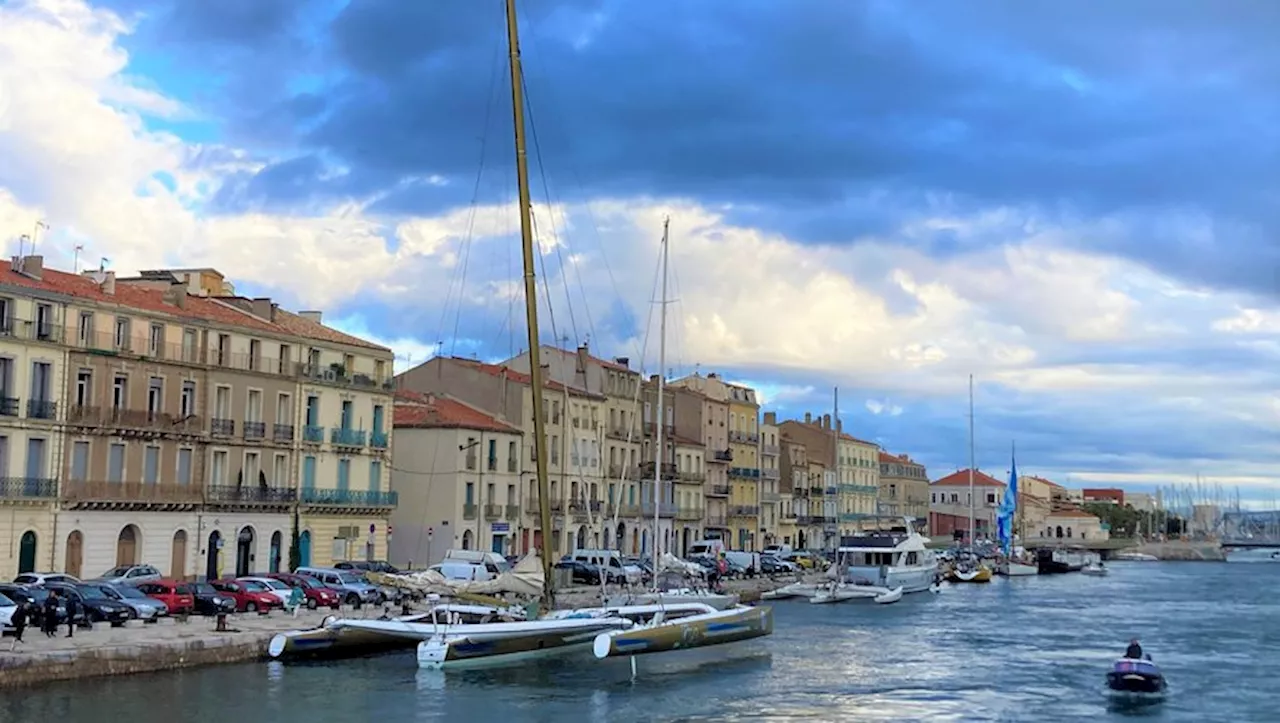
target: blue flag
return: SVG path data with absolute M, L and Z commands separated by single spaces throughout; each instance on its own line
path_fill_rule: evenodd
M 1013 521 L 1017 506 L 1018 498 L 1018 478 L 1016 466 L 1016 456 L 1011 456 L 1011 467 L 1008 485 L 1000 506 L 998 510 L 997 525 L 998 540 L 1005 555 L 1009 555 L 1011 550 Z

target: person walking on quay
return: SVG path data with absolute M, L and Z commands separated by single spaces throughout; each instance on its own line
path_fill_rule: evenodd
M 79 611 L 79 605 L 75 596 L 71 595 L 67 595 L 65 604 L 67 613 L 68 634 L 64 637 L 73 638 L 76 624 L 76 615 Z
M 14 636 L 11 645 L 11 651 L 15 650 L 18 643 L 24 643 L 23 636 L 28 621 L 27 603 L 23 602 L 18 604 L 12 615 L 10 623 L 14 629 Z
M 56 591 L 51 591 L 45 600 L 43 608 L 42 625 L 42 631 L 46 636 L 51 638 L 55 635 L 58 624 L 58 611 L 59 597 Z

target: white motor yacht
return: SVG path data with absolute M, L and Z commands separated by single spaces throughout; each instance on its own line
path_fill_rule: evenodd
M 934 585 L 937 574 L 936 553 L 928 548 L 928 539 L 915 532 L 910 518 L 904 518 L 905 526 L 893 529 L 863 532 L 843 538 L 837 553 L 837 565 L 842 571 L 844 583 L 865 589 L 871 598 L 891 592 L 900 587 L 905 594 L 929 591 Z

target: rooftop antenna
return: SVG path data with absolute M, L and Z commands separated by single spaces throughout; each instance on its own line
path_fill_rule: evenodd
M 30 236 L 27 234 L 23 234 L 19 236 L 19 252 L 17 256 L 17 271 L 22 271 L 22 259 L 24 255 L 25 245 L 26 241 L 30 240 Z
M 79 273 L 79 257 L 84 248 L 83 244 L 78 244 L 74 247 L 73 258 L 73 271 L 77 276 Z

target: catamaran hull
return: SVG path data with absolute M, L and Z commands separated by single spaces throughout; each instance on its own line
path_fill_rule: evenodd
M 267 651 L 269 656 L 274 659 L 327 658 L 347 657 L 412 648 L 415 640 L 358 630 L 318 628 L 313 630 L 293 631 L 277 634 L 269 641 Z
M 817 584 L 807 583 L 791 583 L 775 590 L 765 592 L 761 595 L 761 599 L 766 600 L 778 600 L 796 598 L 812 598 L 819 590 L 822 586 Z
M 505 631 L 471 632 L 466 629 L 491 626 L 457 626 L 456 632 L 439 634 L 419 643 L 417 649 L 417 660 L 420 668 L 439 670 L 486 667 L 499 667 L 523 662 L 531 659 L 586 651 L 600 632 L 612 629 L 622 629 L 633 625 L 629 620 L 616 618 L 603 618 L 587 620 L 574 620 L 575 625 L 541 626 L 537 623 L 515 624 L 535 627 Z
M 770 635 L 773 631 L 773 612 L 770 606 L 733 608 L 632 629 L 607 632 L 597 635 L 593 643 L 593 652 L 597 659 L 674 651 L 745 641 Z
M 717 610 L 724 610 L 729 609 L 737 605 L 739 601 L 739 596 L 735 594 L 721 594 L 708 592 L 682 593 L 644 593 L 633 595 L 625 595 L 609 597 L 604 600 L 604 604 L 609 607 L 647 605 L 668 605 L 686 603 L 698 603 L 707 605 Z
M 1004 563 L 998 567 L 997 574 L 1009 577 L 1036 576 L 1040 573 L 1038 566 L 1018 563 Z

